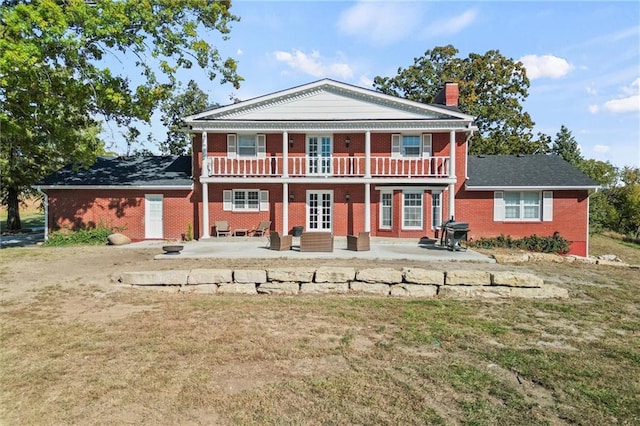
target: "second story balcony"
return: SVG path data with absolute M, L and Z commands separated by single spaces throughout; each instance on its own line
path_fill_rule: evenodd
M 330 156 L 324 157 L 292 156 L 285 159 L 281 156 L 267 156 L 260 158 L 231 158 L 220 156 L 209 156 L 205 162 L 207 172 L 204 174 L 210 177 L 300 177 L 374 177 L 397 178 L 449 178 L 449 168 L 450 158 L 442 156 L 420 157 L 403 157 L 375 156 L 369 157 L 368 164 L 365 156 Z

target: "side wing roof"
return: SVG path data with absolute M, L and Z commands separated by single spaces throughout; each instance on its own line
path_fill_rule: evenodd
M 482 155 L 468 157 L 468 177 L 466 184 L 466 190 L 495 190 L 560 189 L 596 189 L 600 187 L 590 178 L 557 155 Z
M 62 189 L 100 187 L 134 188 L 143 187 L 165 187 L 179 189 L 191 188 L 193 183 L 192 178 L 192 169 L 191 156 L 151 156 L 147 157 L 98 157 L 97 161 L 87 169 L 79 168 L 68 165 L 42 180 L 33 186 L 45 189 Z

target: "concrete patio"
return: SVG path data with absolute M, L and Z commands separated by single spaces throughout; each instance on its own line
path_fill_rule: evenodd
M 169 243 L 165 241 L 146 241 L 132 244 L 128 247 L 158 247 L 158 254 L 154 259 L 201 258 L 284 258 L 300 259 L 333 258 L 384 259 L 400 260 L 405 259 L 431 261 L 457 261 L 495 263 L 494 259 L 471 250 L 461 251 L 451 251 L 439 245 L 435 240 L 423 239 L 406 239 L 371 237 L 371 251 L 348 251 L 346 237 L 334 237 L 334 252 L 299 252 L 299 237 L 294 237 L 292 249 L 284 251 L 269 250 L 269 241 L 267 237 L 221 237 L 181 243 Z M 164 254 L 162 246 L 176 244 L 184 246 L 183 250 L 178 254 Z

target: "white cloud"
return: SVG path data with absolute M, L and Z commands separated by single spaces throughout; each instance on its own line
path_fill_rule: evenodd
M 436 35 L 453 35 L 458 33 L 475 22 L 478 15 L 477 9 L 473 9 L 464 12 L 461 14 L 454 17 L 438 21 L 428 27 L 427 34 L 431 36 Z
M 595 145 L 593 148 L 594 151 L 598 153 L 605 153 L 609 152 L 610 148 L 608 145 Z
M 566 59 L 551 55 L 544 55 L 540 56 L 536 55 L 526 55 L 519 59 L 526 69 L 527 75 L 531 80 L 539 78 L 550 78 L 554 79 L 563 77 L 573 70 L 573 66 Z
M 623 97 L 610 100 L 604 103 L 603 108 L 608 111 L 614 113 L 622 113 L 640 111 L 640 78 L 638 78 L 632 82 L 630 86 L 622 88 Z
M 244 55 L 242 54 L 244 53 L 242 49 L 238 49 L 236 53 L 237 53 L 238 56 Z
M 343 12 L 337 22 L 338 29 L 345 34 L 368 40 L 377 45 L 388 45 L 397 42 L 414 33 L 420 22 L 422 7 L 421 3 L 389 2 L 370 2 L 364 1 L 357 4 Z
M 635 95 L 624 98 L 616 99 L 605 102 L 603 106 L 605 110 L 614 113 L 623 113 L 627 112 L 640 111 L 640 95 Z
M 590 95 L 592 95 L 594 96 L 598 94 L 597 89 L 595 87 L 591 86 L 587 86 L 586 88 L 586 92 Z
M 590 113 L 595 114 L 598 112 L 599 112 L 599 106 L 595 104 L 591 105 L 590 104 L 588 108 L 590 112 Z
M 275 60 L 286 63 L 290 68 L 319 78 L 330 77 L 336 77 L 342 79 L 350 79 L 353 75 L 353 70 L 349 64 L 340 62 L 326 63 L 328 61 L 321 56 L 319 52 L 314 50 L 309 55 L 297 49 L 292 52 L 278 51 L 274 52 Z
M 367 76 L 366 75 L 362 75 L 359 80 L 359 85 L 362 87 L 369 88 L 373 88 L 374 81 Z

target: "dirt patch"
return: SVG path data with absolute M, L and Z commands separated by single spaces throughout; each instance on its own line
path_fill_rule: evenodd
M 531 263 L 524 265 L 454 264 L 414 262 L 404 260 L 377 262 L 375 267 L 445 269 L 515 270 L 533 273 L 571 292 L 569 300 L 413 300 L 402 298 L 345 295 L 309 296 L 230 296 L 140 291 L 118 286 L 114 279 L 120 272 L 204 268 L 257 269 L 279 267 L 351 266 L 359 269 L 372 267 L 371 261 L 348 259 L 200 259 L 152 260 L 159 250 L 108 247 L 54 248 L 35 247 L 0 250 L 0 307 L 4 390 L 0 391 L 0 423 L 17 424 L 135 423 L 140 424 L 412 424 L 564 424 L 621 424 L 636 417 L 639 407 L 629 396 L 638 394 L 637 385 L 625 378 L 639 375 L 635 342 L 638 332 L 637 271 L 586 265 Z
M 287 380 L 305 378 L 319 378 L 341 374 L 349 370 L 349 366 L 342 356 L 327 356 L 326 357 L 256 362 L 250 363 L 230 363 L 213 367 L 212 376 L 214 382 L 220 383 L 221 391 L 227 394 L 231 395 Z

